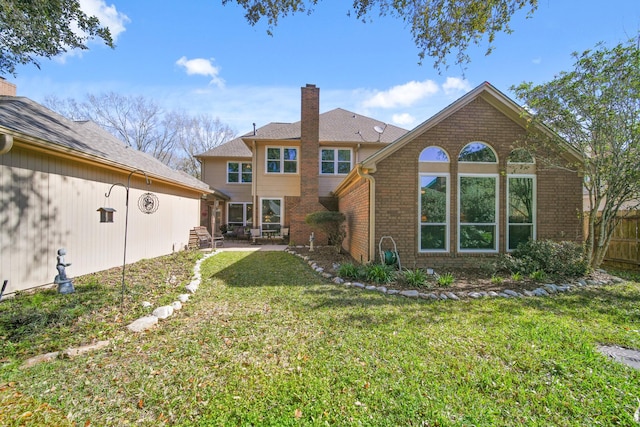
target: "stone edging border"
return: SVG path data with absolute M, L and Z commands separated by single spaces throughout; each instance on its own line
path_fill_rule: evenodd
M 477 299 L 487 297 L 517 298 L 549 296 L 553 294 L 562 293 L 589 286 L 601 286 L 627 282 L 619 277 L 612 276 L 611 281 L 581 279 L 571 282 L 560 284 L 547 283 L 531 291 L 526 290 L 522 293 L 507 289 L 500 292 L 491 291 L 487 292 L 460 292 L 456 293 L 449 291 L 434 292 L 424 293 L 414 289 L 408 290 L 402 290 L 388 289 L 384 286 L 379 286 L 369 285 L 358 282 L 349 282 L 337 276 L 335 276 L 327 272 L 308 256 L 297 253 L 294 248 L 288 248 L 284 251 L 294 255 L 304 260 L 313 270 L 324 278 L 329 279 L 335 284 L 362 289 L 362 290 L 375 291 L 388 295 L 396 295 L 411 298 L 417 298 L 438 301 L 469 299 Z

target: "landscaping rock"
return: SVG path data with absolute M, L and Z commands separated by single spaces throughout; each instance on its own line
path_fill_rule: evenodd
M 442 293 L 439 295 L 439 299 L 444 300 L 448 300 L 449 298 L 445 295 L 447 294 Z
M 363 289 L 365 288 L 365 285 L 363 284 L 358 282 L 354 282 L 353 284 L 352 282 L 352 286 Z
M 188 292 L 192 293 L 192 294 L 196 292 L 199 286 L 193 283 L 189 283 L 191 284 L 185 286 L 185 288 Z
M 174 310 L 172 306 L 162 306 L 155 309 L 152 314 L 158 318 L 159 319 L 165 319 L 171 316 L 172 315 Z
M 324 272 L 322 272 L 321 275 L 323 278 L 329 279 L 333 277 L 330 273 Z
M 141 332 L 145 330 L 149 329 L 158 323 L 158 317 L 153 315 L 151 316 L 146 316 L 138 319 L 133 322 L 126 327 L 133 332 Z
M 387 294 L 390 295 L 395 295 L 400 293 L 400 291 L 399 290 L 391 289 L 387 291 Z
M 537 288 L 532 292 L 536 295 L 534 296 L 549 296 L 549 294 L 545 289 L 541 288 Z
M 492 297 L 497 297 L 499 296 L 497 292 L 493 291 L 491 291 L 487 293 L 487 296 Z
M 417 298 L 419 296 L 419 292 L 416 290 L 405 290 L 400 292 L 400 295 L 407 297 L 413 298 Z
M 47 362 L 55 359 L 59 357 L 60 352 L 52 352 L 33 357 L 26 360 L 21 366 L 22 369 L 29 368 L 39 363 L 43 362 Z
M 506 294 L 512 297 L 521 297 L 522 295 L 512 290 L 508 289 L 504 290 L 503 292 Z
M 527 297 L 531 297 L 536 296 L 534 292 L 527 290 L 525 290 L 524 293 Z
M 332 281 L 333 283 L 338 284 L 343 284 L 344 282 L 344 280 L 342 278 L 338 277 L 334 277 Z
M 78 356 L 88 352 L 99 350 L 106 347 L 111 343 L 108 339 L 103 341 L 98 341 L 97 343 L 83 346 L 76 348 L 71 348 L 64 351 L 62 355 L 70 358 Z
M 447 292 L 446 294 L 448 298 L 454 300 L 458 300 L 460 299 L 455 293 L 451 292 Z
M 470 295 L 468 296 L 475 299 L 480 298 L 483 296 L 480 293 L 476 292 L 471 292 L 467 295 Z
M 381 287 L 377 287 L 376 290 L 382 293 L 387 293 L 387 288 L 383 286 L 379 286 Z
M 554 293 L 558 292 L 557 286 L 554 284 L 545 284 L 544 287 L 549 293 Z
M 182 303 L 180 301 L 176 301 L 172 303 L 171 306 L 172 307 L 174 311 L 181 310 L 182 308 Z
M 365 286 L 365 290 L 373 291 L 377 289 L 376 286 L 370 285 L 369 286 Z
M 152 303 L 148 302 L 149 301 L 145 301 L 141 303 L 143 308 L 148 308 L 152 307 Z
M 190 295 L 188 294 L 182 294 L 178 295 L 178 300 L 183 303 L 186 303 L 189 299 Z

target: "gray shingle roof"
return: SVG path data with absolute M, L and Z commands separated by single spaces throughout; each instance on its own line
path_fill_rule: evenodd
M 320 114 L 319 137 L 320 142 L 324 142 L 391 143 L 409 131 L 362 115 L 339 108 L 324 113 Z M 271 123 L 258 129 L 255 136 L 251 132 L 243 137 L 254 139 L 300 139 L 300 121 L 292 123 Z M 385 130 L 380 134 L 375 131 L 375 127 Z
M 251 158 L 252 154 L 250 150 L 241 138 L 236 138 L 213 148 L 203 153 L 196 156 L 197 157 L 244 157 Z
M 72 150 L 107 162 L 111 164 L 117 164 L 128 170 L 141 169 L 149 175 L 193 188 L 205 192 L 211 191 L 208 185 L 195 178 L 172 169 L 150 155 L 129 147 L 118 139 L 92 122 L 79 122 L 70 120 L 25 97 L 0 96 L 0 126 L 18 133 L 56 145 L 60 148 Z

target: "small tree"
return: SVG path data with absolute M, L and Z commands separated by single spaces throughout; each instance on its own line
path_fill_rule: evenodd
M 341 212 L 329 211 L 319 211 L 307 215 L 305 218 L 305 222 L 313 228 L 323 231 L 327 235 L 329 244 L 335 246 L 338 252 L 341 253 L 342 243 L 346 235 L 344 223 L 346 219 L 345 215 Z
M 563 72 L 550 82 L 539 85 L 524 83 L 513 89 L 533 113 L 531 123 L 542 123 L 554 131 L 583 156 L 583 163 L 577 166 L 585 175 L 584 187 L 589 197 L 588 228 L 585 249 L 591 267 L 596 268 L 601 264 L 607 251 L 614 229 L 620 220 L 619 212 L 637 208 L 640 197 L 640 49 L 632 39 L 627 44 L 620 44 L 610 50 L 599 44 L 596 49 L 572 54 L 576 59 L 573 71 Z M 535 150 L 535 144 L 528 147 Z

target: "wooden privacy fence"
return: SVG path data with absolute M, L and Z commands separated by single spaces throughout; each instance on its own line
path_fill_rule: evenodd
M 607 264 L 615 267 L 626 268 L 640 269 L 640 212 L 634 211 L 635 212 L 623 213 L 621 215 L 625 215 L 615 229 L 608 249 L 604 260 Z M 585 218 L 585 226 L 588 227 L 588 218 Z M 587 230 L 585 229 L 585 236 Z

